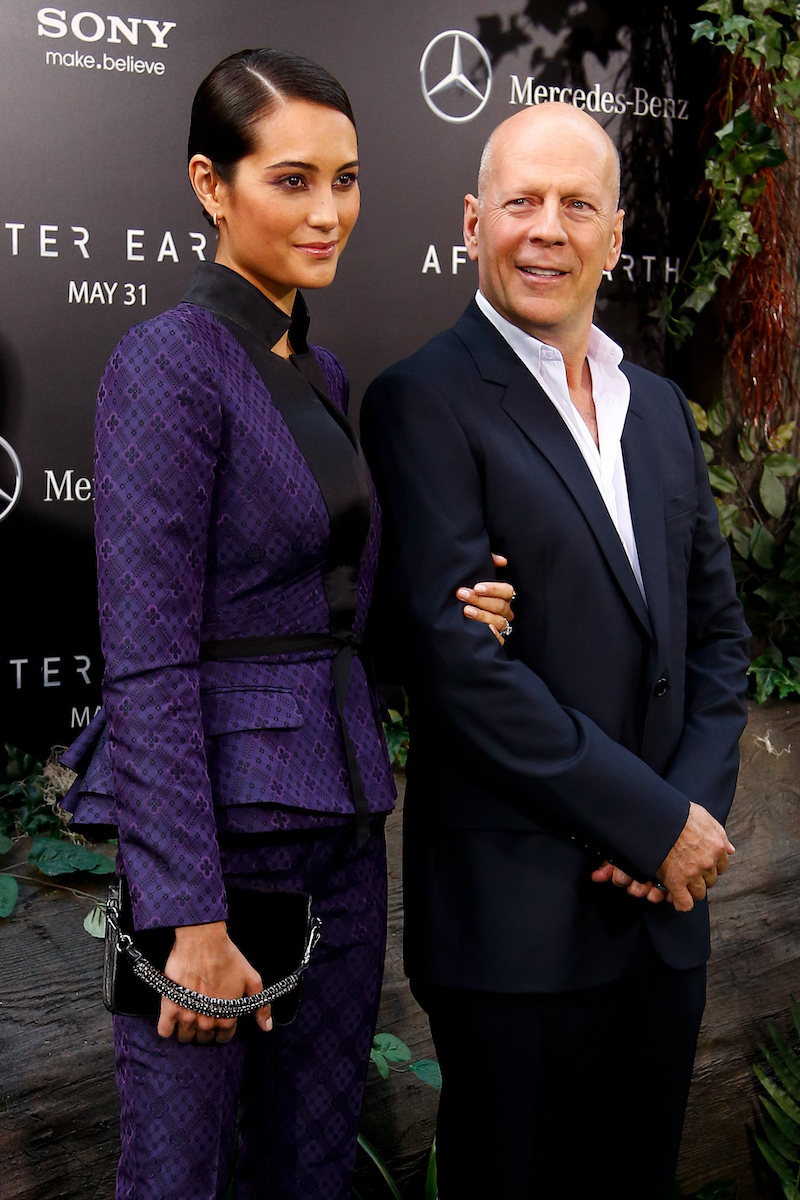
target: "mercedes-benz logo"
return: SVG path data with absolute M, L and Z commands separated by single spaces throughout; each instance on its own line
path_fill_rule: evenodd
M 423 97 L 431 110 L 444 121 L 452 123 L 462 123 L 472 120 L 483 110 L 490 96 L 492 84 L 492 72 L 490 58 L 485 48 L 473 35 L 461 30 L 448 30 L 434 37 L 424 51 L 420 64 L 420 80 Z M 449 72 L 433 86 L 428 86 L 427 69 L 430 55 L 436 46 L 447 39 L 452 39 L 452 52 Z M 462 53 L 462 41 L 477 51 L 486 72 L 485 92 L 481 90 L 464 72 Z M 459 113 L 445 111 L 433 98 L 449 92 L 461 93 L 472 101 L 471 111 Z
M 17 503 L 22 490 L 22 468 L 20 460 L 13 448 L 6 440 L 0 437 L 0 522 L 9 515 Z

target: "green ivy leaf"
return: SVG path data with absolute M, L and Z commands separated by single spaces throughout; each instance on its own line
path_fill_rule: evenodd
M 750 462 L 754 460 L 755 456 L 755 452 L 746 437 L 740 433 L 737 439 L 737 445 L 740 458 L 746 462 Z
M 750 553 L 758 565 L 766 569 L 771 569 L 773 565 L 775 549 L 775 541 L 769 530 L 757 521 L 750 530 Z
M 755 22 L 750 18 L 737 15 L 733 15 L 724 20 L 721 29 L 723 33 L 738 33 L 743 39 L 747 39 L 749 31 Z
M 708 410 L 708 423 L 709 431 L 715 436 L 721 436 L 725 430 L 727 425 L 727 418 L 723 401 L 719 400 Z
M 733 5 L 732 0 L 704 0 L 706 1 L 698 6 L 698 11 L 711 13 L 716 15 L 725 20 L 733 14 Z
M 88 913 L 84 919 L 83 924 L 84 929 L 93 937 L 99 939 L 104 939 L 106 927 L 106 917 L 104 908 L 98 905 Z
M 699 432 L 705 432 L 708 428 L 708 417 L 705 409 L 700 405 L 692 401 L 688 401 L 691 410 L 697 427 Z
M 437 1061 L 430 1059 L 421 1059 L 408 1064 L 407 1070 L 417 1076 L 420 1080 L 436 1090 L 441 1092 L 442 1084 L 441 1070 Z
M 735 492 L 737 485 L 737 481 L 731 472 L 725 468 L 717 466 L 711 465 L 707 468 L 711 487 L 725 494 L 729 494 Z
M 782 68 L 789 74 L 792 79 L 796 79 L 800 73 L 800 42 L 796 41 L 789 44 L 785 49 L 782 60 Z
M 711 446 L 706 442 L 701 440 L 702 451 L 706 464 L 713 462 L 714 458 L 714 452 Z
M 5 918 L 10 916 L 16 904 L 18 896 L 18 887 L 17 880 L 12 878 L 8 875 L 0 874 L 0 918 Z
M 384 1056 L 373 1048 L 370 1053 L 370 1059 L 376 1066 L 381 1077 L 385 1079 L 389 1077 L 390 1071 L 388 1064 Z
M 382 1055 L 387 1063 L 395 1063 L 408 1062 L 411 1057 L 411 1053 L 407 1045 L 393 1034 L 387 1033 L 377 1033 L 373 1041 L 373 1049 Z
M 748 531 L 738 526 L 733 526 L 730 536 L 736 551 L 745 561 L 750 555 L 750 535 Z M 739 564 L 734 564 L 735 567 Z
M 791 478 L 800 471 L 800 459 L 791 454 L 783 452 L 769 453 L 764 460 L 764 464 L 765 468 L 770 470 L 775 476 L 786 478 Z
M 52 876 L 81 871 L 85 871 L 95 874 L 111 874 L 114 870 L 114 863 L 109 857 L 85 847 L 68 841 L 40 836 L 36 837 L 28 857 L 28 861 L 34 863 L 43 875 Z
M 787 501 L 784 486 L 773 472 L 765 466 L 759 484 L 759 495 L 762 503 L 767 512 L 774 518 L 780 518 L 785 510 Z
M 95 852 L 96 862 L 94 866 L 88 868 L 89 872 L 94 875 L 106 875 L 115 873 L 116 869 L 116 864 L 114 859 L 99 852 Z
M 755 204 L 765 188 L 767 181 L 766 177 L 762 177 L 753 181 L 743 188 L 741 195 L 741 203 L 745 206 L 750 207 Z
M 692 37 L 693 43 L 705 37 L 712 41 L 716 38 L 716 27 L 710 20 L 705 20 L 700 22 L 693 23 L 689 26 L 693 30 Z
M 794 435 L 797 423 L 795 420 L 781 424 L 768 438 L 769 445 L 776 450 L 781 450 L 791 441 Z
M 778 647 L 771 647 L 768 651 L 754 659 L 747 671 L 756 681 L 756 702 L 762 705 L 775 691 L 782 700 L 795 693 L 800 694 L 800 678 L 796 677 L 792 669 L 787 670 L 783 663 L 783 657 Z M 772 1097 L 787 1115 L 795 1119 L 789 1106 L 793 1105 L 799 1114 L 797 1123 L 800 1124 L 800 1110 L 789 1096 L 770 1081 L 773 1090 L 767 1089 Z
M 9 852 L 13 846 L 13 840 L 5 834 L 0 833 L 0 855 L 3 855 Z
M 719 500 L 719 498 L 715 498 L 717 504 L 720 529 L 723 537 L 728 538 L 731 534 L 739 514 L 738 506 L 734 504 L 726 504 Z

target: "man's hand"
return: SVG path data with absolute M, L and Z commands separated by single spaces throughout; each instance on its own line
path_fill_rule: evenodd
M 628 894 L 638 899 L 645 899 L 651 903 L 659 903 L 666 899 L 666 892 L 651 882 L 642 883 L 637 881 L 606 859 L 593 873 L 591 877 L 594 882 L 603 883 L 612 882 L 614 886 L 627 890 Z
M 714 886 L 719 876 L 727 869 L 728 858 L 735 850 L 724 829 L 702 806 L 691 802 L 686 823 L 679 837 L 656 874 L 667 890 L 667 897 L 678 911 L 691 911 L 695 901 L 704 898 L 708 888 Z

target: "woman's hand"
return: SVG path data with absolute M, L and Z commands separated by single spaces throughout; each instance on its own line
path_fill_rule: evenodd
M 263 989 L 262 980 L 228 936 L 225 921 L 176 928 L 174 945 L 163 971 L 168 978 L 190 989 L 212 997 L 235 999 L 256 994 Z M 180 1043 L 195 1041 L 200 1044 L 227 1042 L 234 1036 L 237 1020 L 207 1017 L 181 1007 L 162 997 L 157 1033 L 165 1039 L 175 1034 Z M 267 1033 L 272 1027 L 270 1007 L 265 1006 L 254 1013 L 259 1027 Z
M 512 584 L 495 581 L 477 583 L 475 588 L 462 587 L 458 588 L 456 594 L 458 598 L 469 602 L 463 609 L 465 616 L 473 620 L 481 621 L 488 624 L 500 643 L 504 644 L 504 636 L 514 617 L 510 604 L 515 595 Z M 491 554 L 496 567 L 507 567 L 507 559 L 499 555 Z

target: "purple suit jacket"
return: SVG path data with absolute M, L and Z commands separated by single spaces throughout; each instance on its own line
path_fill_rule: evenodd
M 99 389 L 96 422 L 95 493 L 101 641 L 105 660 L 104 709 L 62 759 L 83 773 L 66 803 L 78 825 L 116 825 L 138 929 L 224 920 L 226 908 L 216 831 L 274 827 L 302 825 L 313 817 L 345 820 L 355 809 L 332 678 L 330 650 L 233 661 L 200 662 L 200 643 L 229 638 L 329 631 L 330 611 L 323 583 L 331 524 L 321 488 L 260 375 L 232 329 L 243 325 L 269 349 L 288 329 L 294 351 L 306 351 L 307 314 L 300 298 L 290 319 L 240 276 L 215 264 L 201 264 L 188 294 L 195 299 L 129 331 L 111 357 Z M 353 659 L 344 714 L 371 813 L 389 811 L 395 794 L 376 698 L 359 657 Z M 376 566 L 381 520 L 374 500 L 354 593 L 356 637 L 363 633 Z M 324 438 L 337 445 L 344 475 L 356 464 L 356 451 L 306 383 L 309 406 L 317 402 Z M 348 383 L 339 362 L 326 350 L 314 349 L 330 399 L 344 412 Z M 297 383 L 295 367 L 273 355 L 276 385 Z

